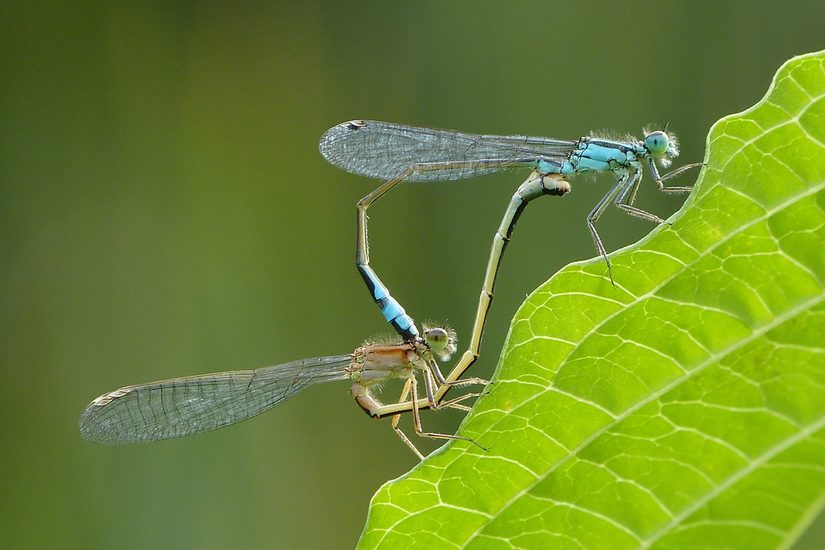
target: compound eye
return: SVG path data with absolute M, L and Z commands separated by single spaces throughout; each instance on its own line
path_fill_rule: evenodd
M 449 334 L 445 329 L 438 327 L 427 330 L 425 333 L 425 339 L 430 348 L 434 352 L 438 352 L 444 350 L 450 342 Z
M 670 145 L 668 135 L 662 131 L 655 131 L 645 136 L 644 142 L 645 146 L 653 157 L 661 156 L 667 153 Z

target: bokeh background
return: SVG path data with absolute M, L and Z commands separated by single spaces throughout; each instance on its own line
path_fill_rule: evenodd
M 2 2 L 0 19 L 0 405 L 3 444 L 0 454 L 0 546 L 11 547 L 255 548 L 352 548 L 375 489 L 417 463 L 384 421 L 371 421 L 350 401 L 345 383 L 312 388 L 272 412 L 231 428 L 195 437 L 140 446 L 110 448 L 82 442 L 77 431 L 77 417 L 91 398 L 123 385 L 209 371 L 252 368 L 309 356 L 349 352 L 366 338 L 387 330 L 354 268 L 355 202 L 377 184 L 328 166 L 317 152 L 317 141 L 326 128 L 351 118 L 371 118 L 489 133 L 519 133 L 574 138 L 598 128 L 633 134 L 649 122 L 667 123 L 682 139 L 684 163 L 702 159 L 708 128 L 719 117 L 745 109 L 763 96 L 776 69 L 789 57 L 825 47 L 822 0 L 787 3 L 713 2 L 463 2 L 334 2 Z M 415 317 L 447 320 L 464 336 L 470 329 L 490 241 L 505 204 L 524 174 L 508 173 L 452 184 L 403 186 L 371 211 L 372 262 L 384 280 Z M 576 182 L 572 196 L 539 200 L 524 214 L 506 258 L 476 375 L 491 376 L 511 318 L 524 296 L 566 263 L 595 255 L 583 219 L 611 181 L 595 177 Z M 652 227 L 610 210 L 600 224 L 609 250 L 634 242 Z M 661 196 L 648 184 L 639 195 L 642 207 L 667 217 L 683 199 Z M 449 432 L 458 428 L 460 413 L 425 414 L 427 428 Z M 817 544 L 810 534 L 799 547 Z

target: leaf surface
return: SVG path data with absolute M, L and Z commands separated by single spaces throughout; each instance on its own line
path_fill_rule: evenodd
M 489 449 L 488 453 L 462 442 L 447 445 L 404 476 L 383 486 L 374 497 L 360 544 L 361 548 L 682 548 L 715 547 L 768 548 L 790 545 L 822 508 L 825 497 L 825 51 L 792 59 L 779 70 L 765 98 L 750 110 L 718 121 L 708 136 L 707 167 L 682 210 L 644 240 L 612 257 L 617 288 L 610 286 L 602 261 L 568 265 L 528 298 L 515 316 L 493 383 L 459 430 Z

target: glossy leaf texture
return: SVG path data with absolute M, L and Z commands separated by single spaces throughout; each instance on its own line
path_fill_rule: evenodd
M 613 256 L 616 289 L 607 281 L 603 261 L 568 265 L 528 298 L 515 316 L 493 383 L 459 430 L 490 450 L 486 452 L 462 442 L 447 445 L 406 475 L 383 486 L 374 497 L 360 544 L 362 548 L 687 548 L 710 547 L 772 548 L 790 545 L 821 510 L 825 497 L 825 51 L 792 59 L 779 70 L 765 98 L 746 112 L 726 117 L 714 125 L 708 137 L 707 166 L 682 210 L 641 242 Z

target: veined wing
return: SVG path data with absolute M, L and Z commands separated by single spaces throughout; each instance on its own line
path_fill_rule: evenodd
M 80 417 L 79 427 L 83 439 L 106 444 L 124 444 L 175 438 L 215 429 L 242 421 L 267 410 L 290 398 L 311 384 L 348 379 L 345 369 L 353 359 L 352 354 L 306 359 L 254 370 L 232 371 L 177 378 L 146 384 L 128 386 L 103 395 L 92 401 Z
M 370 120 L 355 120 L 340 124 L 330 129 L 322 136 L 319 146 L 320 153 L 332 164 L 352 173 L 383 180 L 394 179 L 416 163 L 430 163 L 451 162 L 459 165 L 442 169 L 416 172 L 408 176 L 407 181 L 427 182 L 468 178 L 503 170 L 509 167 L 528 164 L 537 160 L 564 161 L 578 142 L 539 137 L 482 135 L 441 129 L 422 128 Z

